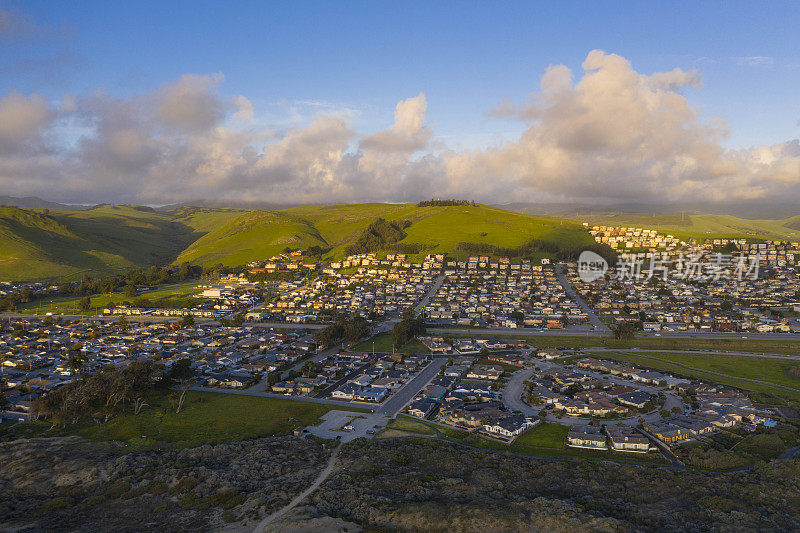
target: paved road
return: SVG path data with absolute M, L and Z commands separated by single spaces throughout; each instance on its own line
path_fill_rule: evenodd
M 538 406 L 530 406 L 522 401 L 521 397 L 525 389 L 525 381 L 530 379 L 536 372 L 535 368 L 528 367 L 518 370 L 511 376 L 502 393 L 502 401 L 509 409 L 522 412 L 526 416 L 538 415 L 544 405 Z M 656 395 L 660 392 L 664 392 L 665 398 L 663 409 L 670 410 L 674 407 L 684 408 L 683 402 L 672 393 L 655 387 L 638 383 L 634 384 L 627 380 L 620 378 L 586 370 L 581 370 L 591 376 L 606 380 L 616 385 L 633 386 L 652 395 Z M 625 418 L 613 419 L 613 423 L 634 426 L 639 425 L 639 418 L 643 418 L 647 422 L 657 421 L 661 419 L 660 410 L 643 415 L 637 414 L 631 417 Z M 547 418 L 557 423 L 570 426 L 587 424 L 590 419 L 582 417 L 576 417 L 565 415 L 556 419 L 552 413 Z M 542 369 L 541 373 L 545 373 L 552 368 L 564 368 L 553 361 L 537 361 L 536 364 Z
M 385 401 L 381 407 L 376 411 L 389 417 L 394 417 L 435 377 L 447 361 L 447 357 L 434 357 L 430 363 L 401 389 L 395 393 L 392 397 Z
M 28 320 L 51 318 L 61 318 L 67 320 L 82 320 L 96 322 L 114 322 L 118 321 L 120 316 L 124 316 L 129 323 L 163 323 L 167 321 L 173 322 L 181 320 L 181 317 L 160 316 L 146 315 L 69 315 L 55 314 L 50 316 L 41 314 L 0 313 L 0 318 L 5 319 L 30 319 Z M 315 330 L 323 328 L 327 326 L 323 324 L 300 324 L 281 322 L 267 322 L 245 321 L 242 326 L 249 326 L 262 328 L 285 329 L 296 329 Z M 195 318 L 196 325 L 217 325 L 219 319 L 199 318 Z
M 288 504 L 281 509 L 266 517 L 258 523 L 254 529 L 254 533 L 260 533 L 264 531 L 268 525 L 284 515 L 298 505 L 315 491 L 329 476 L 333 471 L 338 454 L 342 444 L 340 443 L 333 452 L 326 466 L 311 485 Z
M 587 316 L 590 323 L 594 328 L 595 331 L 606 334 L 610 334 L 611 331 L 607 325 L 600 320 L 594 312 L 574 289 L 569 281 L 566 277 L 563 271 L 563 265 L 558 264 L 554 267 L 557 278 L 562 285 L 565 291 L 577 304 Z
M 609 337 L 614 338 L 612 334 L 583 329 L 573 326 L 563 330 L 543 330 L 528 328 L 472 328 L 438 327 L 433 326 L 426 329 L 430 333 L 435 333 L 441 335 L 478 335 L 539 336 L 552 337 L 557 336 L 580 337 Z M 650 333 L 640 332 L 634 335 L 638 338 L 668 338 L 710 340 L 736 340 L 743 339 L 757 341 L 800 341 L 800 334 L 772 334 L 704 332 L 672 332 Z
M 500 335 L 523 336 L 564 336 L 609 337 L 614 336 L 609 333 L 582 329 L 579 325 L 562 330 L 536 330 L 529 328 L 441 328 L 433 327 L 428 329 L 429 333 L 457 335 Z M 711 339 L 743 339 L 759 341 L 792 341 L 800 341 L 800 334 L 784 333 L 749 333 L 695 332 L 667 332 L 653 333 L 637 332 L 636 338 L 686 338 L 706 340 Z M 279 329 L 298 329 L 315 330 L 325 328 L 326 324 L 299 324 L 280 322 L 256 322 L 248 321 L 243 323 L 244 326 Z M 71 320 L 84 320 L 106 322 L 116 322 L 120 315 L 53 315 L 53 317 Z M 181 320 L 179 317 L 165 317 L 149 316 L 126 316 L 127 322 L 158 323 Z M 46 319 L 48 315 L 36 314 L 0 313 L 0 319 Z M 392 323 L 400 319 L 393 318 L 378 326 L 376 332 L 388 331 Z M 218 319 L 196 319 L 197 325 L 218 325 Z
M 424 308 L 428 303 L 431 297 L 436 293 L 443 283 L 445 276 L 441 275 L 436 278 L 431 288 L 426 294 L 414 308 L 414 313 L 419 314 Z

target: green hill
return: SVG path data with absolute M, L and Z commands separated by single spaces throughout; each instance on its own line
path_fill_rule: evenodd
M 51 278 L 73 279 L 85 274 L 94 275 L 127 271 L 132 268 L 171 263 L 179 253 L 204 233 L 184 220 L 176 219 L 174 213 L 160 213 L 148 208 L 103 205 L 87 210 L 34 210 L 11 207 L 0 208 L 0 280 L 21 280 Z
M 156 211 L 147 207 L 103 205 L 86 210 L 0 208 L 0 279 L 13 280 L 56 278 L 74 279 L 84 274 L 95 275 L 125 271 L 131 268 L 185 262 L 206 265 L 221 263 L 230 267 L 267 258 L 286 249 L 306 249 L 315 247 L 331 258 L 343 257 L 348 246 L 367 243 L 371 251 L 410 250 L 420 253 L 445 252 L 459 256 L 468 255 L 458 246 L 462 243 L 513 248 L 535 239 L 578 246 L 591 244 L 591 240 L 578 222 L 562 219 L 521 214 L 483 205 L 419 207 L 414 204 L 353 204 L 297 207 L 278 211 L 256 211 L 187 207 L 171 211 Z
M 314 249 L 327 258 L 343 258 L 348 251 L 403 252 L 419 257 L 427 253 L 446 253 L 458 257 L 481 253 L 515 254 L 517 250 L 535 258 L 579 250 L 594 243 L 579 221 L 561 218 L 524 214 L 484 205 L 418 206 L 414 204 L 351 204 L 296 207 L 277 211 L 185 207 L 170 211 L 157 211 L 147 207 L 104 205 L 85 210 L 0 208 L 0 280 L 20 280 L 54 278 L 75 279 L 83 274 L 96 275 L 126 271 L 131 268 L 185 262 L 206 265 L 220 264 L 236 266 L 275 255 L 286 249 Z M 750 220 L 722 215 L 644 215 L 595 212 L 581 217 L 589 223 L 653 228 L 683 238 L 730 237 L 800 241 L 800 216 L 779 220 Z

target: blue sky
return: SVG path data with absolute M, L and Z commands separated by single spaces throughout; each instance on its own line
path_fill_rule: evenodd
M 780 142 L 798 136 L 800 113 L 800 2 L 402 2 L 53 2 L 0 2 L 0 7 L 21 13 L 32 23 L 45 28 L 41 35 L 2 45 L 0 49 L 0 91 L 38 92 L 57 99 L 63 93 L 85 94 L 102 87 L 119 96 L 142 93 L 187 73 L 224 73 L 223 93 L 245 95 L 255 104 L 257 114 L 273 121 L 288 120 L 288 107 L 312 110 L 311 102 L 357 111 L 355 127 L 370 132 L 390 124 L 395 102 L 424 91 L 428 101 L 427 119 L 439 137 L 457 146 L 473 147 L 517 135 L 523 127 L 518 123 L 484 116 L 504 98 L 519 100 L 538 87 L 540 77 L 549 64 L 565 64 L 579 74 L 581 62 L 592 48 L 620 54 L 640 73 L 697 68 L 702 72 L 703 88 L 685 90 L 691 104 L 702 108 L 703 116 L 725 116 L 731 129 L 729 148 Z
M 0 192 L 66 201 L 167 203 L 213 198 L 235 201 L 311 202 L 348 201 L 413 201 L 434 196 L 463 197 L 498 203 L 511 201 L 742 202 L 800 201 L 800 2 L 196 2 L 60 2 L 0 0 Z

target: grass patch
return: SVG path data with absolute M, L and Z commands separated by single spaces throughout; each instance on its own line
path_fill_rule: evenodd
M 793 355 L 800 353 L 800 336 L 796 339 L 777 340 L 773 339 L 760 340 L 756 338 L 743 339 L 739 338 L 725 339 L 704 339 L 700 337 L 684 338 L 651 337 L 628 340 L 619 340 L 609 337 L 572 336 L 477 333 L 470 333 L 465 329 L 464 333 L 449 333 L 440 335 L 446 338 L 484 338 L 517 339 L 525 340 L 532 346 L 539 348 L 589 348 L 594 347 L 617 348 L 635 348 L 661 350 L 700 350 L 723 351 L 769 353 Z
M 397 418 L 389 421 L 386 427 L 378 434 L 378 438 L 389 438 L 409 436 L 436 436 L 436 431 L 430 427 L 416 420 L 405 418 Z
M 638 454 L 570 448 L 566 446 L 566 437 L 569 427 L 555 423 L 543 423 L 529 430 L 521 435 L 510 445 L 493 439 L 487 438 L 476 433 L 462 430 L 434 422 L 429 422 L 438 429 L 442 435 L 443 440 L 489 450 L 501 452 L 507 452 L 530 456 L 568 459 L 572 458 L 577 459 L 606 460 L 643 464 L 667 464 L 661 453 Z
M 352 409 L 308 402 L 234 394 L 189 391 L 181 413 L 176 414 L 171 407 L 167 394 L 162 392 L 153 393 L 148 400 L 148 405 L 139 415 L 127 414 L 118 415 L 107 424 L 85 424 L 74 428 L 50 430 L 46 422 L 17 423 L 4 428 L 7 438 L 76 434 L 92 440 L 110 440 L 123 441 L 138 449 L 147 449 L 166 444 L 189 447 L 204 444 L 211 444 L 231 440 L 240 440 L 287 434 L 299 426 L 315 425 L 321 417 L 331 409 L 365 412 L 361 409 Z
M 787 387 L 800 390 L 800 381 L 789 376 L 788 372 L 791 367 L 798 365 L 798 361 L 755 357 L 684 353 L 667 353 L 659 352 L 653 353 L 599 352 L 594 357 L 630 362 L 642 367 L 651 368 L 681 375 L 694 377 L 780 398 L 787 400 L 800 401 L 800 393 L 780 388 Z
M 141 293 L 135 298 L 126 297 L 122 292 L 116 292 L 91 296 L 92 314 L 96 312 L 101 313 L 104 308 L 110 308 L 116 305 L 144 303 L 145 299 L 151 304 L 157 304 L 161 306 L 181 306 L 185 304 L 191 305 L 204 300 L 195 297 L 203 291 L 197 287 L 199 282 L 195 281 L 163 285 Z M 79 308 L 80 296 L 54 296 L 31 302 L 20 306 L 20 312 L 31 314 L 43 314 L 47 313 L 60 314 L 82 314 Z

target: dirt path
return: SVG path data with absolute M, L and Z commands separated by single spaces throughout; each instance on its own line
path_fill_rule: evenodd
M 281 509 L 266 517 L 254 527 L 254 533 L 260 533 L 264 531 L 266 527 L 276 520 L 280 518 L 298 505 L 317 489 L 327 478 L 332 472 L 334 468 L 337 456 L 342 444 L 340 443 L 333 452 L 325 468 L 311 485 L 288 504 Z

